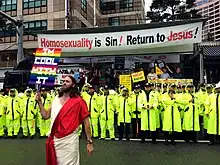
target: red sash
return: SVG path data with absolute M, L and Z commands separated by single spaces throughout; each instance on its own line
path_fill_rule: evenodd
M 51 130 L 51 133 L 46 142 L 46 165 L 57 165 L 57 159 L 54 144 L 54 137 L 59 138 L 61 138 L 69 135 L 74 132 L 83 121 L 89 114 L 87 107 L 85 107 L 85 103 L 86 104 L 82 98 L 80 97 L 73 97 L 75 98 L 70 98 L 63 106 L 56 117 Z

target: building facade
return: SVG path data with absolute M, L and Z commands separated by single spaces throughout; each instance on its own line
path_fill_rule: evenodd
M 132 24 L 140 24 L 145 23 L 145 13 L 144 9 L 145 5 L 144 0 L 61 0 L 2 0 L 1 10 L 10 15 L 14 17 L 23 16 L 24 24 L 24 35 L 23 39 L 24 43 L 24 50 L 25 54 L 34 51 L 35 48 L 37 48 L 37 36 L 32 35 L 30 31 L 47 30 L 70 29 L 75 28 L 88 28 L 95 27 L 112 26 L 116 26 Z M 0 31 L 0 67 L 8 67 L 16 65 L 17 43 L 17 38 L 15 29 L 12 27 L 7 30 Z
M 204 17 L 207 17 L 208 19 L 208 20 L 205 25 L 203 29 L 203 40 L 207 40 L 220 41 L 220 1 L 218 0 L 197 0 L 196 3 L 196 7 L 199 11 L 197 12 L 200 14 Z

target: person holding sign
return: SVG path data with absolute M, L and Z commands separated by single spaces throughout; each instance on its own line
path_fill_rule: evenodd
M 50 126 L 50 122 L 52 122 L 48 119 L 46 119 L 42 118 L 40 113 L 41 113 L 39 109 L 38 112 L 38 124 L 39 122 L 38 126 L 40 131 L 40 137 L 44 137 L 48 134 Z M 47 92 L 45 88 L 41 88 L 40 90 L 42 101 L 43 106 L 47 109 L 50 107 L 52 101 L 51 98 L 50 94 Z
M 64 80 L 61 89 L 57 97 L 53 101 L 51 107 L 46 111 L 43 105 L 40 93 L 36 93 L 36 100 L 38 103 L 41 113 L 42 117 L 45 119 L 51 119 L 51 131 L 46 143 L 46 165 L 79 165 L 79 143 L 78 128 L 83 122 L 85 126 L 85 130 L 87 137 L 87 151 L 89 156 L 92 155 L 93 150 L 93 146 L 91 136 L 90 124 L 89 119 L 89 113 L 88 108 L 85 101 L 80 97 L 78 93 L 78 89 L 76 86 L 76 81 L 73 76 L 69 75 L 64 78 Z

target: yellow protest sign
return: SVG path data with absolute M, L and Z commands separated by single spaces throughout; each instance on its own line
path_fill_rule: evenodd
M 155 71 L 157 75 L 163 74 L 163 72 L 156 64 L 155 69 Z
M 136 72 L 131 74 L 132 79 L 133 83 L 140 82 L 140 81 L 144 81 L 145 80 L 145 76 L 143 71 L 139 71 L 141 72 Z
M 148 79 L 148 82 L 151 83 L 160 83 L 165 84 L 163 83 L 172 84 L 193 84 L 193 79 L 158 79 L 154 80 Z
M 122 85 L 129 89 L 130 92 L 132 90 L 132 86 L 131 77 L 130 75 L 120 75 L 119 77 L 119 81 L 120 85 Z

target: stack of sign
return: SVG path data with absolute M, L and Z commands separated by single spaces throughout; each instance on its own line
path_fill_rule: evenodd
M 58 64 L 61 54 L 62 49 L 58 48 L 38 48 L 35 55 L 35 61 L 33 65 L 30 77 L 29 84 L 40 84 L 44 86 L 53 86 L 55 82 L 56 76 L 57 76 Z

